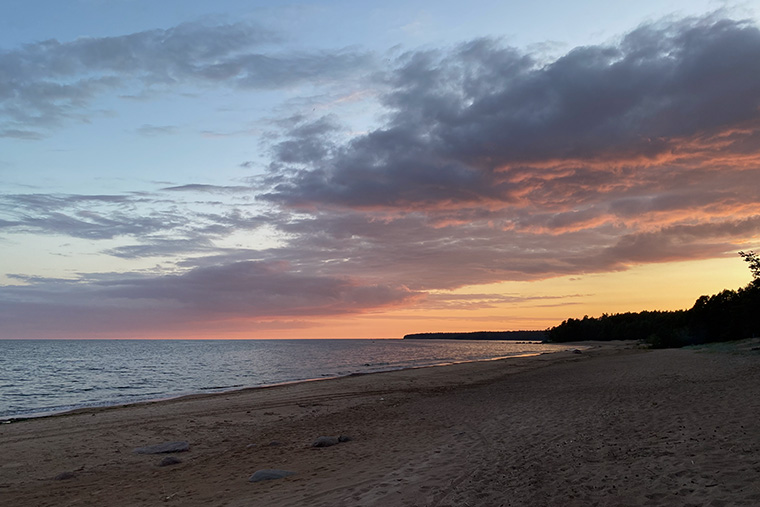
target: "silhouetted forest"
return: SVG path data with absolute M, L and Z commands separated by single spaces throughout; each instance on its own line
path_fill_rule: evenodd
M 727 289 L 717 294 L 699 297 L 690 309 L 674 311 L 643 311 L 638 313 L 606 314 L 596 318 L 568 319 L 557 326 L 547 330 L 549 342 L 560 342 L 591 340 L 643 340 L 652 347 L 663 348 L 742 339 L 760 335 L 760 257 L 754 252 L 738 252 L 749 266 L 753 279 L 747 286 L 736 290 Z
M 538 330 L 540 331 L 532 330 L 530 331 L 489 331 L 467 332 L 443 332 L 406 334 L 403 339 L 447 339 L 470 340 L 509 340 L 544 341 L 547 337 L 547 331 Z

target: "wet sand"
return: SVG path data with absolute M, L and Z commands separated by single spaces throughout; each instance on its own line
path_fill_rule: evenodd
M 580 354 L 565 352 L 532 357 L 382 373 L 113 408 L 85 410 L 70 414 L 0 425 L 0 506 L 131 506 L 150 505 L 205 506 L 589 506 L 760 505 L 760 351 L 751 348 L 704 351 L 682 350 L 645 351 L 625 343 L 596 345 Z M 188 441 L 190 451 L 172 454 L 182 462 L 168 466 L 157 466 L 166 455 L 135 454 L 134 448 L 170 441 Z M 253 483 L 247 480 L 257 470 L 271 468 L 296 472 L 284 479 Z M 310 443 L 322 435 L 349 435 L 352 440 L 327 448 L 313 448 Z

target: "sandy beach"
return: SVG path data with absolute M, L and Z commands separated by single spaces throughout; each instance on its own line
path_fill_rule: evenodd
M 125 506 L 158 505 L 197 506 L 674 506 L 760 506 L 760 353 L 756 350 L 641 350 L 629 343 L 595 344 L 581 353 L 564 352 L 533 357 L 391 372 L 79 412 L 0 425 L 0 506 Z M 188 441 L 189 451 L 167 454 L 136 454 L 134 448 L 175 441 Z M 248 477 L 261 468 L 296 472 L 287 478 L 252 483 Z M 320 449 L 310 445 L 318 436 L 349 436 L 351 440 Z M 177 457 L 180 463 L 158 466 L 168 456 Z

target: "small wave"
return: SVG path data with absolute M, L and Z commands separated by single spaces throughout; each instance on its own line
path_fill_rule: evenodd
M 228 385 L 214 386 L 202 387 L 198 389 L 202 391 L 211 390 L 233 389 L 243 387 L 246 385 L 242 384 L 236 384 L 234 385 Z
M 6 356 L 8 367 L 0 375 L 0 419 L 20 414 L 53 413 L 81 407 L 117 405 L 153 399 L 165 399 L 195 393 L 206 393 L 337 377 L 363 372 L 375 372 L 497 358 L 559 349 L 539 344 L 529 347 L 512 343 L 464 342 L 417 343 L 400 340 L 241 341 L 187 342 L 178 350 L 178 343 L 169 340 L 153 342 L 78 343 L 79 353 L 91 362 L 79 366 L 73 363 L 64 368 L 60 367 L 59 343 L 18 343 L 15 348 L 5 352 L 15 352 L 16 356 Z M 181 375 L 174 369 L 167 368 L 161 357 L 176 356 L 183 366 Z M 27 360 L 29 347 L 35 347 L 34 360 Z M 103 347 L 118 345 L 119 353 Z
M 39 392 L 9 392 L 3 394 L 8 397 L 25 398 L 40 398 L 57 397 L 58 395 L 57 393 Z

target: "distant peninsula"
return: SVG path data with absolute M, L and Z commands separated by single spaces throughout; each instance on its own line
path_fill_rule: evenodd
M 403 337 L 405 339 L 437 339 L 460 340 L 496 340 L 529 341 L 544 341 L 547 337 L 546 331 L 542 330 L 530 330 L 528 331 L 522 330 L 520 331 L 489 331 L 467 332 L 441 332 L 408 334 Z

